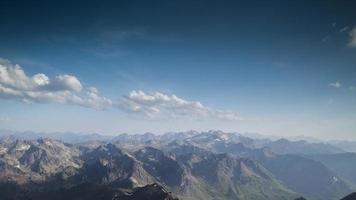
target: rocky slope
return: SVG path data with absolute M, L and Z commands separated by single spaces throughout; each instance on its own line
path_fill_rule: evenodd
M 348 195 L 341 199 L 342 200 L 356 200 L 356 193 L 354 193 L 356 192 L 352 193 Z

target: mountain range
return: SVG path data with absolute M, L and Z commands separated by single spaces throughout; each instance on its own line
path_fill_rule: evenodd
M 0 199 L 48 199 L 48 196 L 55 196 L 59 199 L 89 199 L 95 197 L 99 199 L 142 199 L 151 195 L 160 195 L 156 199 L 218 199 L 293 200 L 302 196 L 311 200 L 338 200 L 356 190 L 356 180 L 352 169 L 355 165 L 355 155 L 330 144 L 318 143 L 303 141 L 296 142 L 283 139 L 273 141 L 268 139 L 254 139 L 239 134 L 216 131 L 201 132 L 191 131 L 178 133 L 174 132 L 159 135 L 149 133 L 132 135 L 124 134 L 113 136 L 67 134 L 68 138 L 64 142 L 56 138 L 61 134 L 3 134 L 0 143 L 0 192 Z M 80 195 L 79 191 L 86 193 L 88 198 Z

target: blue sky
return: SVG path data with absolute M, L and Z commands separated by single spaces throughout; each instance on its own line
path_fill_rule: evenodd
M 227 131 L 246 132 L 285 136 L 302 135 L 324 138 L 356 139 L 356 14 L 352 11 L 356 4 L 351 1 L 306 1 L 290 2 L 276 1 L 251 3 L 232 1 L 125 1 L 88 4 L 80 1 L 73 3 L 47 3 L 43 1 L 27 3 L 13 1 L 0 3 L 0 58 L 3 71 L 0 88 L 0 129 L 46 131 L 100 132 L 104 134 L 177 131 L 194 129 L 199 130 L 219 129 Z M 13 73 L 17 63 L 27 77 Z M 45 75 L 34 77 L 37 73 Z

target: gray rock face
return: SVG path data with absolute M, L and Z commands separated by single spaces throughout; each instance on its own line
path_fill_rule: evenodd
M 81 182 L 88 182 L 104 184 L 109 184 L 118 186 L 123 187 L 129 187 L 142 186 L 154 182 L 154 178 L 148 173 L 144 169 L 141 164 L 135 158 L 128 154 L 124 152 L 116 146 L 112 144 L 105 144 L 107 145 L 100 146 L 91 151 L 88 152 L 81 157 L 83 160 L 84 164 L 78 176 L 82 178 Z
M 76 147 L 57 141 L 49 139 L 41 139 L 32 141 L 12 140 L 3 141 L 0 145 L 1 152 L 0 157 L 0 161 L 3 170 L 0 171 L 0 176 L 9 178 L 7 180 L 18 182 L 25 182 L 30 181 L 39 182 L 44 181 L 53 176 L 64 171 L 68 168 L 80 169 L 82 166 L 83 161 L 79 158 L 80 152 Z

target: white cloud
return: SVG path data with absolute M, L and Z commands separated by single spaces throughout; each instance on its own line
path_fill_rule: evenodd
M 346 26 L 342 28 L 338 31 L 342 33 L 350 29 L 348 28 L 350 27 Z
M 78 92 L 82 90 L 82 86 L 80 82 L 75 76 L 69 75 L 59 75 L 58 77 L 57 75 L 51 84 L 51 89 L 62 90 L 66 90 Z
M 236 112 L 219 110 L 210 108 L 203 105 L 197 101 L 189 101 L 176 96 L 177 95 L 169 95 L 158 92 L 151 94 L 146 93 L 140 90 L 139 91 L 133 90 L 127 95 L 122 98 L 118 105 L 119 108 L 127 112 L 142 115 L 151 119 L 163 117 L 174 117 L 172 118 L 181 117 L 209 117 L 216 118 L 224 120 L 239 120 L 241 119 Z
M 356 48 L 356 27 L 355 27 L 349 32 L 350 40 L 348 45 L 351 47 Z
M 334 88 L 338 88 L 342 87 L 342 84 L 340 82 L 336 81 L 335 83 L 330 83 L 329 86 Z
M 44 74 L 40 73 L 32 76 L 31 77 L 27 76 L 22 67 L 16 64 L 13 64 L 9 61 L 4 59 L 0 59 L 0 98 L 6 99 L 17 100 L 30 103 L 56 103 L 76 105 L 97 109 L 103 109 L 111 105 L 112 103 L 110 99 L 103 97 L 99 95 L 97 89 L 92 87 L 83 89 L 83 87 L 79 80 L 74 76 L 65 74 L 57 76 L 52 80 Z
M 0 58 L 0 98 L 4 99 L 13 100 L 29 103 L 56 103 L 74 105 L 97 109 L 104 109 L 112 106 L 113 104 L 111 100 L 105 97 L 99 95 L 97 88 L 93 87 L 84 87 L 77 77 L 67 74 L 59 75 L 51 79 L 46 75 L 42 73 L 35 74 L 31 76 L 27 75 L 20 65 L 14 64 L 7 60 Z M 240 120 L 240 116 L 235 112 L 215 109 L 205 106 L 199 102 L 186 100 L 175 95 L 169 95 L 158 92 L 151 94 L 140 91 L 133 90 L 129 94 L 122 97 L 115 105 L 122 110 L 127 112 L 136 114 L 150 119 L 167 118 L 178 118 L 182 117 L 199 119 L 210 118 L 233 121 Z

